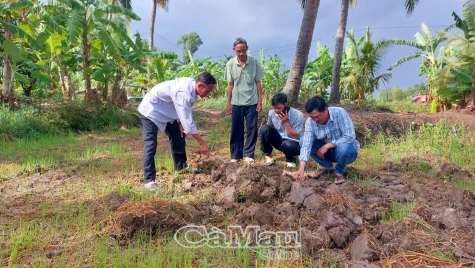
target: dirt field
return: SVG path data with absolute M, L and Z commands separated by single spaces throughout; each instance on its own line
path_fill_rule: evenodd
M 204 225 L 222 227 L 233 224 L 243 225 L 259 225 L 261 230 L 278 231 L 301 230 L 302 252 L 306 258 L 314 259 L 316 266 L 327 267 L 323 260 L 330 258 L 339 264 L 357 267 L 475 267 L 475 192 L 458 190 L 448 181 L 455 180 L 471 182 L 475 180 L 473 169 L 442 161 L 434 161 L 429 157 L 408 157 L 397 163 L 392 162 L 366 169 L 347 168 L 348 182 L 340 186 L 333 185 L 331 177 L 325 176 L 318 180 L 312 179 L 310 170 L 305 180 L 298 182 L 294 181 L 289 170 L 285 170 L 281 165 L 266 166 L 259 162 L 250 167 L 242 163 L 229 163 L 224 145 L 213 152 L 211 158 L 200 157 L 193 146 L 189 146 L 189 162 L 203 170 L 203 174 L 181 176 L 179 181 L 175 181 L 174 196 L 187 195 L 206 197 L 183 202 L 160 199 L 133 201 L 131 195 L 97 190 L 94 196 L 84 196 L 77 189 L 87 184 L 76 170 L 94 168 L 98 161 L 85 162 L 73 167 L 66 161 L 49 170 L 43 167 L 0 183 L 0 226 L 14 226 L 25 220 L 33 219 L 43 212 L 42 207 L 71 200 L 71 191 L 77 202 L 85 201 L 94 211 L 93 222 L 100 227 L 100 234 L 121 241 L 132 239 L 142 230 L 159 230 L 172 232 L 187 224 Z M 475 130 L 475 116 L 471 114 L 455 113 L 431 114 L 403 114 L 349 107 L 350 115 L 355 123 L 358 139 L 363 143 L 368 141 L 367 130 L 398 136 L 411 126 L 416 126 L 424 122 L 436 123 L 443 118 L 449 124 L 463 124 L 467 129 Z M 142 145 L 139 135 L 113 138 L 136 160 L 141 161 Z M 226 114 L 218 111 L 201 110 L 203 120 L 198 128 L 207 134 Z M 74 252 L 73 247 L 59 249 L 52 244 L 41 250 L 52 258 L 65 252 Z M 123 175 L 141 188 L 141 168 Z M 175 178 L 162 166 L 159 173 L 160 183 L 168 183 Z M 169 150 L 165 135 L 159 137 L 159 152 L 168 154 Z M 85 143 L 94 144 L 111 141 L 105 138 L 86 139 Z M 49 200 L 48 196 L 56 196 L 63 191 L 67 195 L 59 199 Z M 409 211 L 403 219 L 394 220 L 398 213 Z M 0 247 L 7 251 L 12 245 L 0 242 Z M 19 262 L 28 265 L 28 257 L 23 257 Z M 261 115 L 261 122 L 265 122 L 265 115 Z M 106 210 L 113 211 L 106 217 Z M 443 256 L 453 256 L 450 260 Z

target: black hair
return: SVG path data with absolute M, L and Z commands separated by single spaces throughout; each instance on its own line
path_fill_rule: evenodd
M 278 104 L 286 104 L 288 102 L 286 94 L 282 93 L 277 93 L 279 94 L 274 95 L 272 99 L 272 106 L 274 106 Z
M 213 75 L 208 72 L 204 72 L 200 74 L 196 80 L 197 82 L 201 82 L 205 84 L 205 85 L 216 84 L 216 80 Z
M 306 112 L 309 113 L 316 109 L 317 111 L 322 112 L 324 111 L 327 106 L 326 102 L 325 101 L 322 97 L 317 95 L 309 99 L 306 104 L 305 107 Z

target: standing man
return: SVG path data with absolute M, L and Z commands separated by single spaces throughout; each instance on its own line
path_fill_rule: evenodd
M 337 107 L 328 107 L 322 97 L 318 96 L 314 96 L 305 104 L 305 109 L 309 116 L 305 124 L 305 130 L 303 138 L 301 142 L 301 150 L 299 158 L 300 162 L 299 170 L 294 174 L 294 178 L 298 180 L 303 178 L 305 166 L 310 155 L 321 167 L 313 177 L 317 179 L 324 174 L 335 173 L 335 184 L 339 185 L 345 182 L 344 173 L 346 166 L 356 160 L 360 146 L 355 134 L 354 126 L 347 112 L 343 108 Z M 333 162 L 337 162 L 334 169 Z
M 243 158 L 250 165 L 254 162 L 254 154 L 258 133 L 258 114 L 262 109 L 262 86 L 260 81 L 263 77 L 261 66 L 255 58 L 247 55 L 248 48 L 246 39 L 238 38 L 233 42 L 233 49 L 236 55 L 226 63 L 225 78 L 228 82 L 228 113 L 232 115 L 232 119 L 230 143 L 231 162 L 236 162 Z M 246 124 L 246 142 L 244 146 L 244 120 Z
M 155 157 L 157 146 L 157 135 L 158 131 L 165 132 L 169 139 L 175 170 L 182 170 L 187 168 L 187 164 L 185 135 L 190 134 L 200 145 L 200 151 L 202 154 L 209 155 L 209 151 L 207 143 L 201 137 L 196 127 L 192 117 L 192 106 L 196 99 L 197 95 L 202 98 L 207 97 L 214 88 L 216 83 L 215 79 L 208 71 L 200 74 L 196 80 L 192 78 L 178 78 L 173 80 L 160 83 L 153 87 L 144 97 L 138 108 L 143 128 L 143 139 L 144 143 L 143 164 L 145 183 L 144 188 L 151 191 L 156 191 L 158 187 L 155 181 L 156 177 Z
M 296 168 L 295 157 L 299 155 L 300 151 L 299 139 L 302 134 L 304 119 L 303 113 L 296 109 L 289 107 L 287 97 L 284 93 L 277 93 L 272 99 L 273 110 L 269 111 L 267 124 L 261 130 L 261 150 L 264 154 L 266 159 L 266 164 L 272 164 L 276 161 L 272 156 L 273 148 L 283 152 L 286 158 L 287 167 Z

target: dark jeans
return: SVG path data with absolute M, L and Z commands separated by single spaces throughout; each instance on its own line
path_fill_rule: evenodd
M 286 162 L 295 162 L 295 157 L 300 154 L 300 147 L 299 142 L 294 141 L 285 139 L 282 139 L 281 135 L 278 132 L 273 126 L 266 125 L 261 128 L 261 151 L 266 155 L 270 155 L 274 148 L 284 153 L 286 158 Z
M 336 146 L 336 148 L 329 149 L 324 155 L 324 159 L 318 158 L 317 154 L 318 150 L 326 143 L 324 141 L 315 139 L 311 151 L 310 156 L 324 168 L 329 168 L 333 166 L 333 162 L 336 162 L 335 169 L 335 173 L 340 174 L 344 174 L 347 165 L 353 163 L 356 159 L 358 155 L 358 151 L 356 149 L 352 144 L 346 143 L 341 143 Z
M 144 178 L 146 182 L 156 181 L 156 174 L 155 157 L 157 146 L 157 136 L 159 129 L 151 120 L 141 115 L 140 116 L 143 128 L 143 140 L 144 144 L 143 161 Z M 171 148 L 174 165 L 175 170 L 180 170 L 187 167 L 186 147 L 185 139 L 180 135 L 179 122 L 175 121 L 172 123 L 167 123 L 165 132 L 168 137 Z
M 258 113 L 256 110 L 258 104 L 247 106 L 242 106 L 232 105 L 232 122 L 231 126 L 230 149 L 232 159 L 242 159 L 243 157 L 247 157 L 254 158 L 254 154 L 258 133 Z M 246 141 L 244 146 L 244 120 L 246 124 Z

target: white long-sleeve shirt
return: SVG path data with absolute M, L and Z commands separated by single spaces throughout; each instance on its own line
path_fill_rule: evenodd
M 195 82 L 194 78 L 177 78 L 177 79 L 160 83 L 155 86 L 146 94 L 138 107 L 138 111 L 157 125 L 160 131 L 164 132 L 167 124 L 179 119 L 186 134 L 198 134 L 198 130 L 193 120 L 192 113 L 192 106 L 195 101 L 197 96 Z

